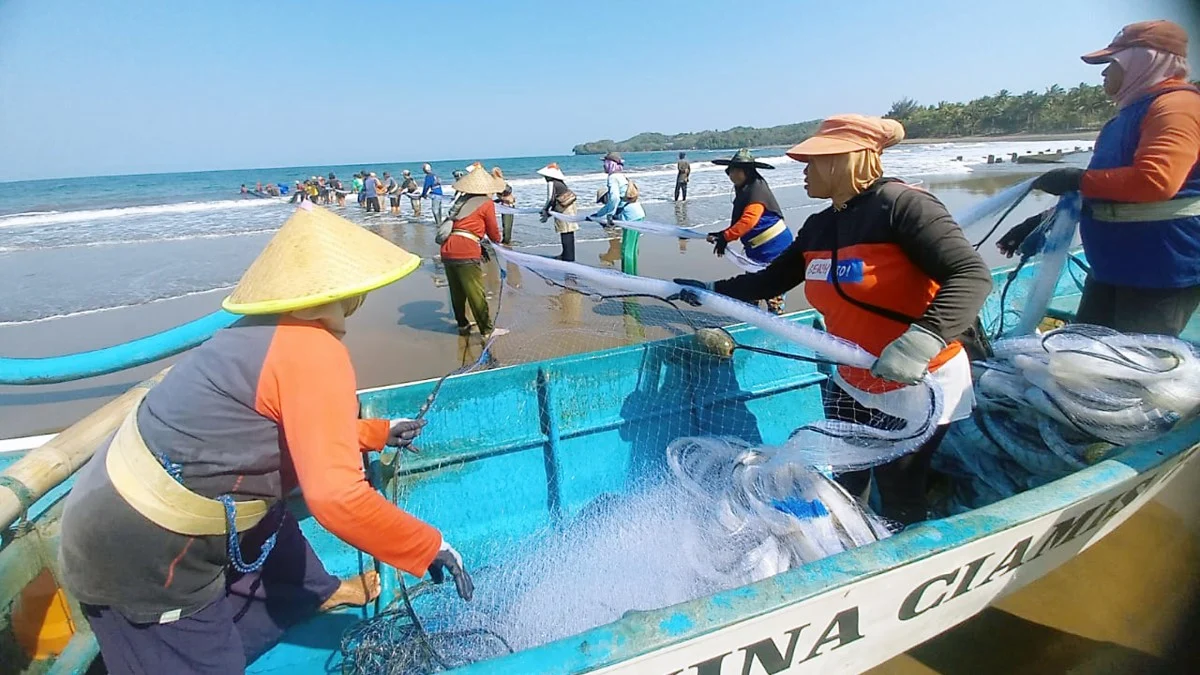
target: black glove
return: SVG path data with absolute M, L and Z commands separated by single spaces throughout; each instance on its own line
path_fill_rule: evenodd
M 481 258 L 482 262 L 487 263 L 491 261 L 491 256 L 488 249 L 488 246 L 481 246 Z
M 1014 255 L 1029 235 L 1039 226 L 1046 214 L 1042 212 L 1028 218 L 1008 230 L 997 242 L 997 247 L 1001 253 L 1010 258 Z
M 1085 171 L 1075 167 L 1061 167 L 1050 170 L 1038 177 L 1032 184 L 1032 188 L 1057 196 L 1070 192 L 1079 190 L 1082 177 Z
M 714 254 L 718 256 L 723 256 L 726 251 L 728 243 L 723 234 L 719 232 L 707 235 L 706 240 L 710 243 L 714 244 Z
M 419 435 L 421 430 L 426 424 L 426 420 L 422 419 L 415 420 L 404 418 L 399 418 L 392 421 L 392 425 L 389 431 L 387 445 L 415 452 L 411 445 L 413 441 Z
M 671 300 L 678 299 L 692 306 L 697 307 L 702 305 L 702 301 L 699 295 L 690 289 L 695 288 L 709 290 L 713 290 L 713 286 L 712 282 L 705 282 L 693 279 L 683 278 L 674 278 L 673 282 L 685 287 L 679 292 L 666 299 Z
M 443 540 L 441 547 L 428 568 L 428 572 L 432 581 L 436 584 L 442 584 L 445 580 L 445 573 L 449 572 L 455 583 L 458 594 L 465 601 L 471 600 L 474 588 L 472 579 L 464 567 L 461 555 L 447 542 Z

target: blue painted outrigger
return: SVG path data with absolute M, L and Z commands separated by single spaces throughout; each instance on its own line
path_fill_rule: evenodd
M 629 613 L 612 623 L 545 645 L 455 670 L 464 673 L 644 673 L 656 675 L 720 675 L 728 673 L 861 672 L 976 614 L 995 599 L 1047 573 L 1111 531 L 1159 491 L 1200 448 L 1200 421 L 1192 420 L 1154 442 L 1124 449 L 1119 455 L 1054 482 L 964 514 L 919 525 L 887 540 L 821 560 L 764 581 L 659 610 Z M 741 351 L 731 360 L 702 363 L 678 358 L 681 337 L 484 371 L 446 380 L 422 437 L 420 455 L 405 458 L 399 473 L 404 508 L 440 527 L 473 567 L 485 566 L 498 538 L 515 543 L 540 529 L 567 522 L 601 494 L 627 492 L 639 477 L 663 468 L 662 448 L 677 436 L 710 434 L 735 435 L 757 442 L 779 443 L 801 424 L 822 415 L 819 388 L 826 375 L 819 367 Z M 0 606 L 6 606 L 45 566 L 54 570 L 57 526 L 65 484 L 32 505 L 27 524 L 9 531 L 0 550 Z M 338 670 L 338 644 L 342 632 L 365 616 L 358 610 L 321 615 L 296 628 L 248 669 L 250 673 L 324 673 Z M 371 562 L 322 529 L 295 499 L 291 505 L 315 549 L 333 574 L 354 575 Z M 360 392 L 364 416 L 411 416 L 436 384 L 426 381 Z M 77 633 L 59 660 L 42 664 L 49 672 L 78 673 L 96 656 L 96 646 L 80 617 L 74 616 Z M 1074 284 L 1065 276 L 1051 311 L 1068 317 L 1079 299 Z M 744 325 L 731 330 L 743 344 L 780 349 L 777 339 Z M 398 589 L 393 570 L 384 570 L 384 603 L 392 601 Z M 985 319 L 999 316 L 995 296 L 984 309 Z M 812 311 L 791 315 L 793 321 L 816 321 Z M 1187 337 L 1200 339 L 1200 322 L 1193 322 Z M 705 377 L 703 389 L 687 386 L 695 377 Z M 1017 284 L 1027 283 L 1032 270 L 1026 269 Z

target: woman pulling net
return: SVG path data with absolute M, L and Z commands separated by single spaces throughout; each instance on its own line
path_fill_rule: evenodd
M 810 197 L 831 199 L 832 205 L 807 219 L 792 244 L 764 270 L 712 283 L 683 279 L 677 281 L 749 302 L 775 297 L 804 283 L 806 299 L 823 315 L 830 332 L 860 345 L 878 358 L 869 368 L 841 365 L 831 377 L 825 392 L 826 416 L 832 420 L 894 430 L 930 408 L 929 388 L 913 387 L 926 376 L 940 388 L 943 399 L 933 423 L 937 427 L 917 450 L 867 471 L 842 473 L 837 479 L 853 493 L 864 495 L 873 472 L 882 502 L 882 515 L 908 525 L 926 518 L 925 496 L 930 459 L 949 423 L 969 416 L 974 403 L 969 361 L 959 338 L 971 327 L 991 287 L 990 271 L 942 204 L 929 193 L 883 175 L 881 152 L 903 139 L 903 127 L 893 120 L 842 114 L 823 121 L 816 135 L 787 151 L 791 158 L 807 163 L 805 185 Z

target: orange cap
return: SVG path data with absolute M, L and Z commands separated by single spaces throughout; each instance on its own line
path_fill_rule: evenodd
M 905 134 L 903 126 L 898 121 L 884 118 L 854 114 L 844 114 L 830 117 L 822 121 L 815 135 L 790 148 L 786 154 L 797 161 L 807 162 L 811 156 L 844 154 L 861 150 L 873 150 L 878 153 L 904 139 Z
M 1186 31 L 1176 23 L 1165 20 L 1155 20 L 1128 24 L 1114 38 L 1108 47 L 1080 56 L 1083 61 L 1090 64 L 1098 64 L 1108 62 L 1114 54 L 1130 47 L 1144 47 L 1177 55 L 1186 58 L 1188 37 Z

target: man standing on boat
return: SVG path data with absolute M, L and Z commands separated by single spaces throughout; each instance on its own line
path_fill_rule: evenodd
M 805 186 L 809 197 L 832 200 L 830 207 L 809 217 L 791 244 L 763 270 L 711 283 L 676 278 L 678 284 L 702 287 L 749 303 L 775 297 L 803 283 L 806 299 L 823 315 L 829 332 L 859 345 L 878 357 L 870 370 L 839 365 L 829 379 L 823 396 L 826 418 L 894 430 L 928 409 L 928 398 L 914 397 L 913 386 L 928 376 L 941 386 L 944 404 L 941 417 L 928 420 L 938 428 L 918 450 L 869 470 L 838 475 L 838 481 L 856 496 L 865 499 L 873 475 L 882 503 L 881 515 L 907 525 L 927 518 L 926 492 L 931 459 L 950 422 L 969 417 L 974 405 L 970 363 L 959 339 L 972 324 L 992 287 L 990 271 L 941 202 L 929 193 L 883 175 L 881 152 L 904 138 L 904 128 L 894 120 L 858 115 L 839 115 L 824 120 L 815 135 L 787 151 L 789 157 L 805 163 Z
M 1090 268 L 1076 317 L 1079 322 L 1110 327 L 1123 332 L 1180 335 L 1200 303 L 1200 91 L 1188 82 L 1187 35 L 1183 28 L 1169 21 L 1146 21 L 1125 26 L 1107 48 L 1080 57 L 1089 64 L 1108 64 L 1103 72 L 1105 92 L 1117 103 L 1118 114 L 1104 126 L 1095 144 L 1094 153 L 1087 170 L 1072 167 L 1056 168 L 1037 178 L 1033 187 L 1055 195 L 1079 190 L 1084 201 L 1079 230 Z M 1038 215 L 1010 230 L 997 245 L 1009 257 L 1041 221 Z
M 344 582 L 327 573 L 283 499 L 298 485 L 315 520 L 343 541 L 400 570 L 439 582 L 452 575 L 461 598 L 470 599 L 474 588 L 459 555 L 435 528 L 400 510 L 372 488 L 364 478 L 362 453 L 387 447 L 409 448 L 424 422 L 411 420 L 360 419 L 353 366 L 342 340 L 347 320 L 368 292 L 406 276 L 420 264 L 418 257 L 308 201 L 285 223 L 224 302 L 225 309 L 248 317 L 222 330 L 175 365 L 80 472 L 62 517 L 61 555 L 64 586 L 80 601 L 110 673 L 238 673 L 280 639 L 288 626 L 336 605 L 363 605 L 380 595 L 379 575 L 368 571 Z

